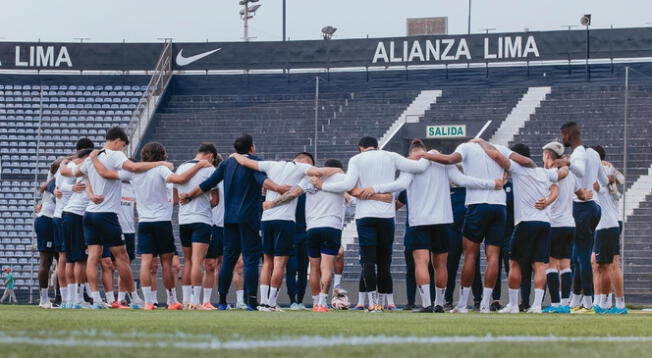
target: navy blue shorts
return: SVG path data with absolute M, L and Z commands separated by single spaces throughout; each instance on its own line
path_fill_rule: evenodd
M 39 252 L 51 253 L 55 253 L 55 241 L 54 237 L 55 233 L 55 229 L 53 219 L 50 217 L 44 216 L 36 217 L 34 224 L 34 229 L 36 234 L 37 240 L 37 247 Z
M 266 255 L 281 256 L 292 256 L 293 241 L 295 230 L 295 224 L 293 221 L 279 220 L 272 220 L 270 221 L 262 221 L 261 226 L 263 241 L 263 252 Z
M 516 225 L 511 241 L 510 248 L 510 260 L 525 264 L 530 264 L 535 262 L 544 263 L 548 263 L 550 254 L 550 223 L 538 221 L 524 221 Z
M 601 264 L 612 264 L 615 256 L 620 254 L 620 227 L 613 227 L 596 231 L 596 240 L 595 244 L 596 250 L 596 263 Z
M 342 230 L 329 227 L 320 227 L 318 228 L 313 228 L 307 231 L 307 244 L 308 256 L 311 258 L 320 258 L 322 254 L 337 256 L 341 243 Z
M 54 217 L 52 219 L 53 223 L 54 233 L 54 245 L 56 252 L 65 253 L 65 239 L 63 225 L 63 219 Z
M 213 224 L 212 229 L 211 239 L 206 256 L 207 259 L 216 259 L 219 257 L 223 256 L 223 247 L 224 243 L 223 240 L 224 232 L 224 228 L 214 225 Z
M 413 226 L 409 227 L 411 238 L 408 243 L 409 247 L 406 248 L 411 251 L 416 250 L 428 250 L 435 254 L 448 253 L 448 244 L 449 224 L 440 224 L 438 225 L 431 225 Z
M 135 255 L 135 233 L 123 233 L 123 237 L 125 242 L 126 248 L 130 261 L 134 261 L 136 256 Z
M 104 212 L 86 212 L 83 218 L 84 234 L 87 245 L 98 245 L 111 247 L 124 245 L 121 227 L 116 213 Z
M 202 223 L 194 223 L 188 224 L 179 225 L 179 231 L 180 239 L 182 247 L 191 247 L 193 243 L 197 243 L 210 244 L 212 231 L 212 226 L 208 224 Z
M 601 213 L 601 207 L 594 201 L 589 201 L 585 202 L 573 202 L 573 215 L 576 225 L 576 231 L 575 240 L 586 242 L 591 242 L 594 238 L 595 228 L 600 221 Z
M 87 249 L 84 236 L 84 217 L 73 213 L 63 212 L 62 216 L 64 232 L 65 244 L 66 262 L 71 263 L 85 261 L 87 258 Z
M 550 257 L 557 259 L 570 259 L 571 255 L 572 248 L 572 244 L 575 236 L 575 227 L 552 227 L 551 230 Z
M 173 230 L 171 221 L 162 221 L 158 222 L 138 222 L 138 254 L 151 254 L 155 256 L 175 252 L 175 248 Z
M 104 258 L 109 258 L 113 259 L 113 257 L 112 253 L 110 249 L 111 248 L 107 246 L 103 246 L 102 253 L 101 257 Z
M 360 246 L 378 246 L 384 248 L 391 248 L 393 245 L 395 229 L 395 222 L 394 218 L 377 218 L 367 217 L 369 218 L 356 219 L 356 223 L 359 243 Z
M 472 241 L 479 244 L 486 240 L 486 245 L 498 246 L 503 247 L 505 244 L 506 206 L 497 204 L 472 204 L 467 207 L 463 227 L 463 236 Z

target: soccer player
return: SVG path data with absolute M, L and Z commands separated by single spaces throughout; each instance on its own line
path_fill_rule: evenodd
M 591 148 L 586 149 L 582 144 L 580 129 L 578 124 L 574 122 L 567 122 L 560 128 L 560 135 L 564 146 L 573 149 L 570 159 L 565 157 L 558 159 L 555 163 L 559 166 L 568 166 L 575 175 L 580 183 L 580 188 L 591 192 L 590 199 L 583 200 L 576 197 L 573 204 L 573 214 L 576 226 L 576 234 L 573 243 L 573 256 L 571 260 L 574 276 L 574 294 L 571 301 L 571 307 L 574 313 L 593 313 L 592 297 L 594 293 L 591 257 L 594 240 L 595 228 L 600 220 L 601 210 L 599 204 L 595 201 L 596 195 L 593 188 L 595 182 L 608 182 L 600 168 L 600 158 L 597 152 Z M 577 305 L 581 291 L 583 293 L 582 306 Z
M 543 311 L 553 313 L 570 313 L 569 300 L 572 281 L 572 272 L 570 266 L 571 249 L 575 234 L 575 221 L 572 214 L 573 210 L 573 196 L 580 188 L 576 177 L 571 170 L 568 176 L 558 182 L 559 196 L 550 208 L 551 218 L 551 243 L 549 264 L 546 270 L 547 284 L 551 298 L 551 306 Z M 564 155 L 564 146 L 558 142 L 550 142 L 543 147 L 543 160 L 545 169 L 556 171 L 555 161 Z
M 6 299 L 10 303 L 17 303 L 16 296 L 14 290 L 14 278 L 12 273 L 12 269 L 9 267 L 5 267 L 6 276 L 4 281 L 5 289 L 1 298 L 0 299 L 0 303 L 3 303 Z
M 99 262 L 103 246 L 109 246 L 115 261 L 120 280 L 124 281 L 128 291 L 132 293 L 132 308 L 140 308 L 143 302 L 137 299 L 137 293 L 124 242 L 122 238 L 122 231 L 118 220 L 117 213 L 120 209 L 121 187 L 121 181 L 118 177 L 112 176 L 108 178 L 101 176 L 96 169 L 96 163 L 101 163 L 109 173 L 122 169 L 127 171 L 142 172 L 166 164 L 165 162 L 147 162 L 135 163 L 129 160 L 121 150 L 130 142 L 123 129 L 114 126 L 107 131 L 105 144 L 101 150 L 94 155 L 92 160 L 86 160 L 74 174 L 78 176 L 86 175 L 93 188 L 96 195 L 103 199 L 99 202 L 91 202 L 88 206 L 84 215 L 84 234 L 88 249 L 87 278 L 94 296 L 99 296 L 98 287 L 97 265 Z
M 183 203 L 206 192 L 217 186 L 220 182 L 224 181 L 224 202 L 225 206 L 224 223 L 224 256 L 219 275 L 218 290 L 220 295 L 218 309 L 223 310 L 229 309 L 227 302 L 227 295 L 233 276 L 233 270 L 241 252 L 244 260 L 245 291 L 248 296 L 247 305 L 247 310 L 256 310 L 257 304 L 258 263 L 260 258 L 261 248 L 258 232 L 260 225 L 261 197 L 262 187 L 281 193 L 287 191 L 290 187 L 276 184 L 263 173 L 251 170 L 238 164 L 235 158 L 229 158 L 222 162 L 215 172 L 205 181 L 188 193 L 179 193 L 179 200 Z M 244 155 L 254 160 L 259 160 L 255 155 L 256 148 L 250 135 L 245 134 L 234 141 L 234 147 L 237 153 Z
M 386 295 L 393 292 L 392 281 L 390 269 L 391 265 L 394 234 L 395 205 L 392 197 L 391 204 L 374 200 L 360 200 L 356 206 L 356 223 L 360 245 L 361 256 L 365 284 L 370 302 L 371 312 L 382 312 L 383 308 L 378 293 Z M 370 195 L 379 192 L 372 186 L 394 181 L 397 170 L 413 173 L 419 173 L 425 171 L 428 165 L 427 161 L 418 161 L 407 159 L 396 153 L 378 149 L 378 140 L 372 137 L 362 137 L 358 144 L 359 153 L 354 156 L 349 160 L 347 173 L 341 181 L 324 183 L 318 178 L 313 178 L 313 183 L 316 187 L 328 192 L 343 192 L 352 190 L 356 184 L 364 188 L 362 199 L 368 199 Z
M 596 227 L 595 244 L 595 258 L 598 268 L 600 282 L 596 293 L 599 297 L 598 304 L 594 309 L 596 313 L 621 314 L 628 314 L 625 304 L 623 275 L 620 270 L 619 262 L 620 250 L 620 238 L 621 230 L 619 220 L 619 212 L 618 203 L 612 196 L 608 185 L 603 182 L 596 189 L 599 202 L 602 209 L 600 221 Z M 600 169 L 611 182 L 615 181 L 615 169 L 608 162 L 604 162 L 606 154 L 604 149 L 600 146 L 591 147 L 598 153 L 603 164 Z M 610 308 L 608 298 L 613 286 L 615 290 L 616 302 L 615 306 Z
M 465 202 L 467 209 L 465 216 L 463 231 L 464 239 L 463 243 L 464 261 L 461 278 L 461 286 L 459 303 L 451 312 L 468 313 L 467 303 L 475 273 L 476 262 L 479 258 L 480 244 L 485 240 L 486 246 L 487 264 L 482 299 L 479 312 L 486 313 L 490 312 L 490 305 L 493 291 L 498 275 L 498 262 L 500 258 L 500 251 L 505 239 L 504 235 L 506 216 L 506 195 L 504 191 L 500 191 L 488 189 L 475 189 L 467 188 Z M 490 180 L 503 176 L 503 170 L 483 149 L 479 143 L 461 143 L 452 154 L 446 155 L 435 153 L 425 153 L 421 155 L 425 158 L 443 164 L 451 164 L 462 163 L 466 175 L 474 178 Z M 534 161 L 517 154 L 503 146 L 496 146 L 503 156 L 515 161 L 520 165 L 528 167 L 535 167 Z
M 122 230 L 130 266 L 135 259 L 135 234 L 136 230 L 134 212 L 136 199 L 133 187 L 130 181 L 121 181 L 121 202 L 120 209 L 118 212 L 118 220 Z M 126 302 L 127 292 L 125 283 L 118 279 L 118 298 L 111 304 L 113 308 L 129 308 Z M 134 161 L 131 157 L 129 160 Z
M 62 299 L 62 303 L 61 307 L 66 308 L 72 297 L 72 292 L 67 288 L 74 282 L 67 282 L 66 275 L 66 266 L 65 243 L 62 215 L 63 210 L 72 194 L 71 188 L 75 181 L 75 178 L 63 176 L 61 173 L 62 166 L 60 165 L 55 177 L 55 189 L 54 193 L 56 200 L 55 210 L 53 215 L 54 233 L 54 244 L 55 250 L 58 254 L 56 270 L 56 274 Z M 83 149 L 94 148 L 93 142 L 87 138 L 80 138 L 76 144 L 76 151 L 78 152 Z M 69 163 L 70 167 L 75 164 Z
M 55 198 L 53 193 L 55 185 L 54 177 L 58 170 L 60 161 L 55 161 L 50 166 L 46 182 L 39 187 L 39 191 L 42 195 L 41 201 L 36 205 L 35 210 L 37 216 L 34 223 L 34 228 L 37 238 L 37 248 L 39 252 L 39 269 L 38 276 L 40 292 L 39 308 L 53 308 L 49 298 L 49 291 L 48 287 L 50 270 L 55 253 L 54 238 L 54 232 L 55 230 L 52 218 L 55 210 L 56 205 Z
M 291 254 L 293 239 L 295 231 L 295 218 L 297 201 L 295 197 L 286 205 L 272 208 L 263 212 L 261 222 L 261 229 L 263 236 L 263 251 L 264 257 L 260 280 L 261 306 L 262 311 L 278 310 L 277 300 L 285 271 L 285 267 Z M 312 166 L 313 160 L 311 154 L 302 152 L 296 155 L 292 162 L 278 161 L 256 161 L 236 153 L 231 156 L 237 160 L 239 164 L 253 170 L 265 172 L 269 178 L 275 182 L 295 187 L 304 176 L 327 176 L 336 172 L 331 168 L 316 168 Z M 267 191 L 266 201 L 272 201 L 282 195 L 273 191 Z
M 208 248 L 211 240 L 213 221 L 211 202 L 211 191 L 195 198 L 179 207 L 179 234 L 184 256 L 184 266 L 182 276 L 184 309 L 195 309 L 202 310 L 211 308 L 200 303 L 201 294 L 203 286 L 202 281 L 202 271 Z M 217 155 L 217 150 L 213 144 L 204 143 L 199 146 L 194 159 L 180 165 L 176 173 L 181 174 L 193 167 L 198 162 L 204 160 L 212 163 Z M 210 177 L 215 168 L 212 166 L 201 169 L 186 182 L 175 185 L 175 191 L 184 193 L 188 192 Z
M 210 162 L 203 160 L 199 160 L 181 174 L 175 174 L 164 164 L 167 159 L 167 154 L 164 146 L 156 142 L 149 142 L 142 147 L 141 154 L 142 164 L 155 163 L 154 167 L 141 172 L 134 173 L 130 171 L 122 170 L 118 172 L 109 170 L 101 161 L 99 156 L 92 156 L 92 165 L 101 177 L 110 180 L 130 181 L 134 185 L 139 217 L 138 233 L 139 238 L 138 243 L 141 258 L 140 279 L 145 301 L 145 310 L 153 310 L 155 301 L 151 289 L 151 280 L 150 269 L 155 256 L 159 257 L 163 272 L 163 280 L 169 300 L 175 295 L 175 282 L 172 271 L 172 258 L 175 248 L 171 222 L 172 208 L 169 202 L 167 183 L 180 184 L 187 182 L 203 168 L 211 167 Z M 173 304 L 168 306 L 168 310 L 175 310 L 180 308 L 177 302 L 172 299 Z
M 422 308 L 420 312 L 427 312 L 444 313 L 444 295 L 448 276 L 447 271 L 448 234 L 450 225 L 453 221 L 449 181 L 470 188 L 502 191 L 503 175 L 498 175 L 492 180 L 485 180 L 469 177 L 462 174 L 455 165 L 446 165 L 430 162 L 428 168 L 420 174 L 413 174 L 402 172 L 397 181 L 374 186 L 375 190 L 381 192 L 394 192 L 407 190 L 408 201 L 414 209 L 408 211 L 410 234 L 412 238 L 408 243 L 413 253 L 415 264 L 416 279 L 422 302 Z M 421 140 L 415 138 L 409 148 L 409 158 L 417 158 L 428 151 Z M 431 300 L 429 266 L 431 259 L 435 272 L 435 288 L 436 292 L 434 306 Z M 430 153 L 439 153 L 434 150 Z
M 211 301 L 212 290 L 217 279 L 217 274 L 223 258 L 224 205 L 224 194 L 223 183 L 219 183 L 216 190 L 211 190 L 212 222 L 211 240 L 206 253 L 206 258 L 204 261 L 203 296 L 203 300 L 202 305 L 209 310 L 216 310 L 217 308 L 212 305 Z M 223 160 L 222 156 L 217 152 L 212 163 L 216 169 Z

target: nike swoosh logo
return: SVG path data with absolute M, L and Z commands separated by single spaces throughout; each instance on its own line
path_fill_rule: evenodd
M 183 56 L 183 49 L 180 50 L 176 57 L 176 62 L 178 66 L 185 66 L 199 60 L 216 52 L 221 50 L 221 48 L 217 48 L 217 49 L 212 50 L 192 56 L 186 57 Z

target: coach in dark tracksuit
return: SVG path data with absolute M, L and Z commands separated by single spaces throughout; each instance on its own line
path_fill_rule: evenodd
M 292 256 L 289 258 L 286 269 L 286 283 L 288 295 L 292 304 L 302 304 L 307 285 L 307 274 L 309 261 L 306 241 L 307 239 L 305 212 L 305 204 L 306 196 L 303 194 L 297 198 L 297 204 L 295 218 L 296 222 L 295 229 L 295 233 L 293 239 L 293 247 Z
M 257 305 L 258 266 L 262 249 L 259 231 L 262 209 L 261 195 L 263 185 L 266 189 L 282 192 L 287 190 L 287 186 L 280 186 L 272 181 L 263 173 L 251 170 L 239 165 L 235 159 L 229 158 L 220 164 L 213 174 L 190 193 L 179 196 L 182 202 L 207 192 L 224 180 L 224 202 L 225 206 L 224 223 L 224 258 L 220 269 L 218 282 L 219 296 L 219 310 L 227 309 L 227 296 L 232 280 L 234 267 L 241 253 L 244 261 L 244 287 L 248 297 L 248 310 L 255 310 Z M 244 135 L 235 139 L 234 148 L 237 153 L 245 155 L 254 160 L 260 160 L 255 154 L 255 148 L 252 137 L 248 135 Z

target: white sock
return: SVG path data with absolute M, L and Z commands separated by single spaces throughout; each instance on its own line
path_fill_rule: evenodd
M 88 295 L 91 296 L 92 294 L 92 292 L 89 284 L 88 283 L 84 283 L 83 286 L 84 291 L 82 292 L 82 298 L 84 292 Z
M 150 297 L 150 302 L 152 302 L 152 304 L 158 304 L 157 289 L 151 288 Z
M 569 304 L 569 299 L 567 298 L 561 298 L 560 303 L 561 306 L 568 306 Z
M 369 300 L 369 306 L 372 307 L 379 303 L 377 303 L 378 296 L 376 291 L 371 291 L 367 292 L 368 302 Z
M 70 295 L 71 297 L 70 303 L 75 304 L 79 303 L 78 299 L 79 285 L 75 283 L 74 283 L 67 285 L 70 287 L 68 288 L 71 293 Z
M 202 290 L 202 286 L 192 286 L 192 294 L 191 303 L 197 305 L 200 303 L 201 292 Z
M 123 291 L 119 291 L 118 294 L 118 302 L 121 302 L 126 300 L 126 295 L 127 293 Z
M 203 304 L 210 303 L 211 300 L 212 288 L 203 288 Z
M 78 286 L 76 292 L 77 297 L 76 302 L 81 303 L 85 302 L 83 292 L 84 294 L 84 288 L 83 284 L 78 284 Z
M 144 299 L 139 296 L 137 290 L 135 289 L 131 294 L 132 303 L 138 304 L 142 304 L 144 303 Z M 151 291 L 151 286 L 150 289 Z
M 518 301 L 519 297 L 520 289 L 511 289 L 511 288 L 508 290 L 509 294 L 509 305 L 512 306 L 518 306 Z
M 613 306 L 613 293 L 609 293 L 607 296 L 607 306 L 608 308 L 612 308 Z
M 571 295 L 570 306 L 571 308 L 579 306 L 581 304 L 583 296 L 581 295 L 577 295 L 573 293 Z
M 594 294 L 593 299 L 593 306 L 600 306 L 601 302 L 601 295 L 599 294 Z
M 244 304 L 244 290 L 236 290 L 237 302 L 237 304 Z
M 616 300 L 616 307 L 620 309 L 624 309 L 626 307 L 625 304 L 625 298 L 623 297 L 616 297 L 615 302 Z
M 269 296 L 270 286 L 268 285 L 262 285 L 261 283 L 260 287 L 261 301 L 261 305 L 269 305 Z
M 62 302 L 63 303 L 69 303 L 68 290 L 68 286 L 64 286 L 66 287 L 61 287 L 59 288 L 61 296 Z
M 491 299 L 492 298 L 493 288 L 488 288 L 484 287 L 483 290 L 482 298 L 480 306 L 482 308 L 489 308 Z
M 542 305 L 543 298 L 545 293 L 545 290 L 543 289 L 539 289 L 535 288 L 534 290 L 535 296 L 534 301 L 532 306 L 540 309 Z
M 592 302 L 592 300 L 590 296 L 584 296 L 583 299 L 583 306 L 588 309 L 589 309 L 593 307 Z
M 602 293 L 601 298 L 600 308 L 605 309 L 609 309 L 609 300 L 608 302 L 609 295 L 605 294 L 603 294 Z
M 315 306 L 319 304 L 319 296 L 320 298 L 319 294 L 317 295 L 312 295 L 313 306 Z
M 109 291 L 105 293 L 107 303 L 110 304 L 112 304 L 115 300 L 115 296 L 113 291 Z
M 166 289 L 167 305 L 171 305 L 177 303 L 176 290 L 177 289 L 173 288 L 171 289 Z
M 366 305 L 365 304 L 366 293 L 364 292 L 359 292 L 358 295 L 358 301 L 357 305 L 362 306 Z
M 48 288 L 41 288 L 40 291 L 40 302 L 41 304 L 46 302 L 49 301 L 48 292 Z
M 269 301 L 268 305 L 271 307 L 276 307 L 277 305 L 277 300 L 280 290 L 280 288 L 270 287 L 270 292 Z
M 378 296 L 378 304 L 384 307 L 385 306 L 386 298 L 387 294 L 383 293 L 379 293 Z
M 559 301 L 558 303 L 551 302 L 551 306 L 554 307 L 559 307 L 560 305 Z
M 102 303 L 102 300 L 99 291 L 94 291 L 90 293 L 93 301 L 93 304 L 98 304 Z
M 431 300 L 430 293 L 430 286 L 429 284 L 426 284 L 418 286 L 418 290 L 421 297 L 422 303 L 422 307 L 425 308 L 429 307 L 433 304 L 429 301 Z
M 465 308 L 467 307 L 469 294 L 471 290 L 471 287 L 462 287 L 460 293 L 460 298 L 457 307 Z
M 140 289 L 142 289 L 146 304 L 152 304 L 154 303 L 150 301 L 151 297 L 151 288 L 152 287 L 144 286 Z
M 328 305 L 327 302 L 328 298 L 328 294 L 326 293 L 320 293 L 319 296 L 319 305 L 325 307 L 329 306 Z
M 441 288 L 435 287 L 435 306 L 440 305 L 438 306 L 443 306 L 444 302 L 445 292 L 446 288 Z
M 342 276 L 341 274 L 334 274 L 334 280 L 333 287 L 335 287 L 339 286 L 341 282 Z
M 187 303 L 191 303 L 192 290 L 192 286 L 190 285 L 182 285 L 182 300 L 184 304 Z
M 390 293 L 386 295 L 387 305 L 395 305 L 394 300 L 393 293 Z

